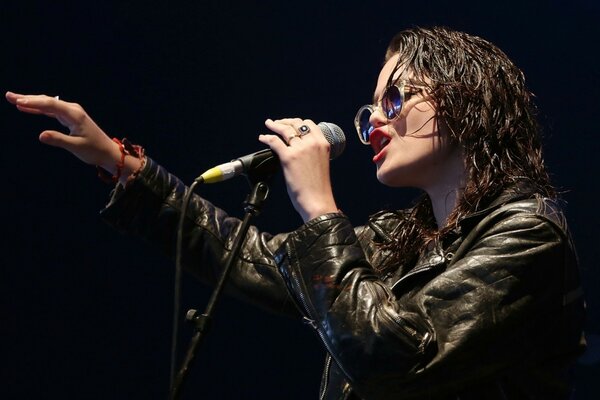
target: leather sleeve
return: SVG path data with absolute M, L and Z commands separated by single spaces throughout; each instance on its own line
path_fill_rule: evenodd
M 465 382 L 476 382 L 514 365 L 530 366 L 543 360 L 551 360 L 568 355 L 578 346 L 581 320 L 563 311 L 565 260 L 574 257 L 562 231 L 552 221 L 523 210 L 500 210 L 478 226 L 470 241 L 457 251 L 458 256 L 437 272 L 423 267 L 412 274 L 410 284 L 391 289 L 379 279 L 366 259 L 363 250 L 348 220 L 342 214 L 329 214 L 315 219 L 290 235 L 276 256 L 279 267 L 295 300 L 356 392 L 363 398 L 392 398 L 418 396 L 451 391 L 453 387 L 465 387 Z
M 183 183 L 148 157 L 146 165 L 136 180 L 125 190 L 118 188 L 109 204 L 101 213 L 104 220 L 121 232 L 141 237 L 173 258 L 176 245 L 176 231 L 185 188 Z M 287 235 L 273 235 L 259 232 L 253 225 L 249 230 L 239 256 L 230 274 L 226 290 L 237 297 L 277 313 L 298 315 L 297 309 L 290 299 L 273 259 L 273 253 Z M 214 282 L 219 276 L 241 222 L 240 220 L 228 216 L 225 212 L 199 196 L 193 194 L 188 207 L 184 224 L 182 251 L 182 264 L 186 270 L 205 282 Z

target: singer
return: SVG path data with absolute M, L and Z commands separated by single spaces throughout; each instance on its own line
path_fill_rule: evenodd
M 584 301 L 579 282 L 576 254 L 557 197 L 545 169 L 532 96 L 525 86 L 523 73 L 497 47 L 482 38 L 444 28 L 414 28 L 399 33 L 389 44 L 371 102 L 356 113 L 355 124 L 360 141 L 373 149 L 378 181 L 391 187 L 419 187 L 424 193 L 411 209 L 381 211 L 370 218 L 363 227 L 352 227 L 333 197 L 329 171 L 330 145 L 315 122 L 298 118 L 265 121 L 271 133 L 258 138 L 279 157 L 291 201 L 304 222 L 296 231 L 274 235 L 251 229 L 230 279 L 229 292 L 263 307 L 307 321 L 318 334 L 329 355 L 324 368 L 321 392 L 322 399 L 568 399 L 572 392 L 567 369 L 586 346 L 583 337 Z M 45 131 L 39 136 L 42 143 L 63 148 L 96 167 L 117 187 L 101 215 L 118 230 L 141 236 L 173 254 L 177 222 L 185 185 L 128 141 L 109 138 L 77 104 L 44 95 L 22 95 L 9 92 L 5 97 L 21 111 L 55 117 L 71 132 Z M 230 248 L 231 236 L 240 222 L 197 195 L 191 201 L 184 230 L 183 259 L 186 269 L 207 282 L 214 281 Z

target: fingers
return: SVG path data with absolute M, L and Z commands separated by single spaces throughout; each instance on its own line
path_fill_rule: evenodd
M 25 95 L 11 92 L 7 92 L 5 96 L 10 103 L 16 105 L 17 109 L 20 111 L 32 114 L 39 114 L 58 119 L 61 124 L 71 129 L 79 122 L 85 114 L 83 110 L 78 104 L 65 102 L 66 101 L 59 100 L 58 96 L 54 97 L 43 95 Z
M 272 150 L 276 152 L 279 157 L 282 164 L 295 160 L 299 157 L 310 159 L 314 162 L 318 159 L 322 158 L 328 161 L 330 153 L 330 145 L 318 126 L 312 120 L 304 120 L 297 118 L 289 118 L 285 119 L 275 120 L 268 119 L 264 122 L 266 126 L 277 135 L 261 135 L 259 138 L 260 141 L 270 146 Z
M 4 95 L 9 103 L 16 105 L 17 109 L 20 111 L 32 114 L 42 114 L 46 115 L 49 113 L 44 112 L 38 108 L 33 107 L 27 104 L 26 96 L 24 95 L 11 92 L 8 92 Z
M 302 120 L 298 118 L 288 119 L 275 120 L 267 119 L 265 122 L 265 126 L 275 133 L 275 135 L 271 134 L 264 134 L 259 136 L 259 141 L 269 146 L 279 157 L 282 163 L 286 163 L 287 156 L 290 151 L 293 150 L 290 146 L 295 139 L 300 140 L 298 132 L 293 126 L 293 124 L 299 126 L 302 124 Z
M 274 122 L 272 123 L 279 124 L 293 126 L 302 124 L 303 120 L 299 118 L 285 118 L 281 119 L 274 120 L 270 119 L 267 119 L 267 121 Z
M 37 110 L 39 114 L 49 110 L 59 102 L 58 97 L 51 97 L 44 95 L 27 95 L 19 94 L 11 92 L 7 92 L 5 96 L 8 101 L 13 104 L 23 109 L 30 110 Z
M 261 142 L 267 145 L 274 151 L 280 156 L 284 150 L 288 147 L 277 135 L 261 134 L 258 139 Z
M 292 139 L 298 134 L 297 130 L 294 128 L 294 124 L 297 126 L 301 125 L 302 121 L 298 118 L 293 119 L 287 119 L 275 120 L 267 119 L 265 122 L 265 126 L 272 131 L 276 133 L 281 137 L 284 142 L 289 144 Z
M 83 139 L 79 137 L 67 135 L 57 131 L 51 130 L 46 130 L 40 134 L 39 139 L 44 144 L 69 150 L 78 144 L 78 140 L 80 143 Z
M 9 92 L 6 92 L 5 96 L 8 102 L 9 102 L 12 104 L 16 104 L 16 100 L 21 96 L 24 96 L 22 95 L 8 91 Z
M 288 118 L 284 119 L 275 120 L 267 119 L 264 124 L 271 130 L 279 135 L 288 145 L 293 138 L 309 139 L 310 142 L 314 141 L 324 143 L 326 143 L 326 140 L 318 126 L 311 120 L 303 120 L 299 118 Z

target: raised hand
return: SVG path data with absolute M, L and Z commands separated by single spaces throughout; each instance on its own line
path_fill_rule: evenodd
M 24 95 L 11 92 L 6 92 L 6 99 L 22 112 L 33 114 L 41 114 L 56 119 L 69 130 L 69 134 L 53 130 L 45 130 L 40 134 L 39 139 L 42 143 L 67 150 L 87 164 L 97 165 L 111 173 L 115 172 L 117 163 L 121 160 L 121 154 L 119 146 L 93 121 L 79 104 L 63 101 L 56 97 L 51 97 L 44 95 Z M 141 161 L 131 157 L 127 157 L 123 176 L 127 177 L 127 173 L 136 170 L 139 166 Z

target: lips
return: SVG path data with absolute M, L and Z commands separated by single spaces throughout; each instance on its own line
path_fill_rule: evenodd
M 384 133 L 381 129 L 376 129 L 371 133 L 370 138 L 370 143 L 376 155 L 373 158 L 373 162 L 378 162 L 385 154 L 385 149 L 390 141 L 390 136 Z

